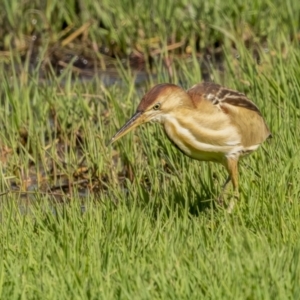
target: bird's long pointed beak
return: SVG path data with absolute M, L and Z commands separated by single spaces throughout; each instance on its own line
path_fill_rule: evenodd
M 141 118 L 142 114 L 142 112 L 138 111 L 123 125 L 111 139 L 109 143 L 109 145 L 116 141 L 126 134 L 130 131 L 138 126 L 143 123 L 143 118 Z

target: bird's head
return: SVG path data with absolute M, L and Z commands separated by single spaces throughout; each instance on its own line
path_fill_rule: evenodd
M 187 93 L 181 88 L 173 84 L 159 84 L 152 88 L 149 92 L 145 94 L 138 106 L 136 111 L 132 117 L 123 125 L 111 139 L 110 143 L 114 142 L 126 134 L 133 129 L 142 124 L 153 121 L 163 123 L 165 118 L 175 109 L 182 105 L 184 101 L 185 97 L 188 97 Z

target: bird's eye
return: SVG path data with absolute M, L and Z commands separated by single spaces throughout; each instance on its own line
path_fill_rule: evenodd
M 156 103 L 153 107 L 153 110 L 158 110 L 159 109 L 161 104 L 160 103 Z

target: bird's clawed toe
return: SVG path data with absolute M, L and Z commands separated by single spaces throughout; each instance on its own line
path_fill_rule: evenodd
M 221 207 L 225 206 L 224 205 L 224 201 L 223 194 L 224 193 L 220 194 L 218 198 L 216 200 L 217 204 Z
M 224 193 L 221 193 L 219 197 L 216 199 L 217 205 L 223 208 L 227 207 L 226 208 L 226 210 L 228 213 L 232 213 L 233 210 L 235 205 L 239 198 L 239 193 L 235 191 L 234 194 L 229 196 L 228 198 L 230 199 L 229 203 L 226 207 L 226 204 L 224 200 Z

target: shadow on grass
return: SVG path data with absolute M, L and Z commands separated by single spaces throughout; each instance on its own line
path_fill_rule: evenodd
M 210 209 L 217 210 L 215 195 L 215 191 L 210 190 L 209 186 L 200 179 L 198 191 L 191 183 L 192 182 L 187 183 L 187 191 L 188 189 L 187 195 L 184 195 L 178 191 L 175 191 L 174 196 L 174 202 L 183 207 L 186 207 L 188 211 L 191 216 L 197 216 L 202 213 Z
M 203 213 L 207 212 L 211 210 L 217 211 L 219 209 L 216 202 L 216 196 L 217 192 L 213 187 L 212 191 L 209 186 L 200 180 L 199 183 L 199 190 L 196 190 L 192 183 L 190 182 L 185 183 L 185 187 L 186 191 L 184 192 L 174 183 L 169 185 L 169 192 L 164 194 L 158 195 L 160 191 L 153 191 L 152 190 L 153 194 L 147 190 L 143 188 L 142 196 L 139 205 L 148 210 L 151 207 L 152 216 L 155 220 L 162 212 L 166 217 L 170 217 L 176 213 L 180 217 L 185 215 L 187 212 L 189 216 L 194 216 L 196 217 Z

